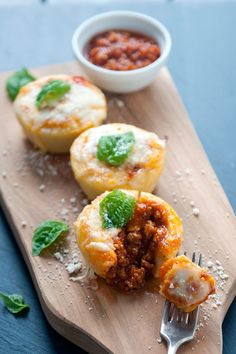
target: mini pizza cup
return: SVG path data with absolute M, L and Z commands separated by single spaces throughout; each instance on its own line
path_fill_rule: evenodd
M 87 129 L 102 123 L 106 117 L 106 100 L 104 95 L 100 90 L 85 79 L 79 76 L 59 75 L 52 75 L 43 77 L 22 87 L 14 102 L 14 107 L 16 115 L 28 139 L 37 147 L 46 152 L 59 153 L 68 153 L 71 145 L 74 140 L 79 134 Z M 70 85 L 70 90 L 62 97 L 51 105 L 40 108 L 37 107 L 36 102 L 38 96 L 43 87 L 54 80 L 59 80 Z
M 114 192 L 106 192 L 99 196 L 89 205 L 84 208 L 74 225 L 77 241 L 82 253 L 88 264 L 96 274 L 105 279 L 108 284 L 124 291 L 128 291 L 135 290 L 143 286 L 146 280 L 151 277 L 158 278 L 160 265 L 166 260 L 176 255 L 180 247 L 182 240 L 183 229 L 181 220 L 172 207 L 166 202 L 157 196 L 147 193 L 131 190 L 120 190 L 118 191 L 135 200 L 135 206 L 133 214 L 127 224 L 122 227 L 113 227 L 105 228 L 103 222 L 101 214 L 101 203 Z
M 132 125 L 117 123 L 113 123 L 90 129 L 80 135 L 74 142 L 71 148 L 71 164 L 75 178 L 83 190 L 90 200 L 94 199 L 98 195 L 108 190 L 112 190 L 117 188 L 132 189 L 140 191 L 151 192 L 154 190 L 164 165 L 165 149 L 165 141 L 160 139 L 156 134 L 136 127 Z M 134 142 L 124 162 L 118 166 L 111 165 L 105 161 L 100 161 L 98 157 L 98 145 L 101 137 L 120 136 L 128 133 L 132 133 L 134 138 Z

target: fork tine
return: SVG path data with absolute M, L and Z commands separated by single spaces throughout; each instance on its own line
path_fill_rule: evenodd
M 173 310 L 170 322 L 175 321 L 179 320 L 178 319 L 178 309 L 175 305 L 173 308 Z
M 184 256 L 187 256 L 187 251 L 184 251 Z
M 198 264 L 200 267 L 202 264 L 202 254 L 200 252 Z
M 195 264 L 196 258 L 196 253 L 194 251 L 192 257 L 192 262 L 194 262 Z
M 197 323 L 199 311 L 199 307 L 198 306 L 195 310 L 190 313 L 189 319 L 188 323 L 190 327 L 195 327 Z
M 182 319 L 182 315 L 183 315 L 181 310 L 179 309 L 178 308 L 177 315 L 177 322 L 180 323 Z
M 169 320 L 169 316 L 171 304 L 168 300 L 166 300 L 164 305 L 163 314 L 162 318 L 163 318 L 164 323 L 168 322 Z

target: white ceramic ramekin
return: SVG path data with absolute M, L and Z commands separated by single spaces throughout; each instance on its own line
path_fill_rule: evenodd
M 139 90 L 150 84 L 156 77 L 160 69 L 164 65 L 171 50 L 171 38 L 169 33 L 163 24 L 151 17 L 140 13 L 125 11 L 113 11 L 111 12 L 106 12 L 95 16 L 83 22 L 75 31 L 72 38 L 72 44 L 73 50 L 79 62 L 90 79 L 94 83 L 101 88 L 108 91 L 119 93 L 126 93 Z M 84 53 L 86 45 L 93 36 L 97 34 L 112 29 L 123 29 L 141 33 L 152 37 L 157 40 L 161 49 L 161 56 L 154 62 L 147 66 L 139 69 L 126 71 L 115 71 L 102 68 L 93 64 L 87 60 Z

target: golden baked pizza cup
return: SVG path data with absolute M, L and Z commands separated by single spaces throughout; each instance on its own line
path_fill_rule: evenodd
M 108 284 L 124 291 L 131 291 L 142 287 L 147 279 L 151 277 L 159 277 L 159 271 L 160 263 L 167 259 L 176 255 L 181 244 L 183 231 L 181 220 L 171 206 L 163 200 L 158 197 L 151 194 L 132 190 L 115 190 L 111 192 L 106 192 L 99 196 L 89 205 L 84 208 L 74 225 L 78 244 L 88 264 L 94 271 L 98 275 L 105 279 Z
M 71 148 L 71 165 L 76 179 L 90 200 L 94 199 L 98 195 L 108 190 L 112 190 L 116 188 L 131 189 L 141 191 L 152 192 L 155 187 L 163 168 L 165 152 L 165 142 L 155 134 L 131 125 L 117 123 L 113 123 L 90 129 L 80 135 L 74 142 Z
M 65 75 L 52 75 L 43 77 L 22 87 L 14 102 L 14 106 L 17 117 L 22 126 L 27 137 L 35 146 L 45 151 L 56 153 L 65 153 L 69 152 L 70 147 L 75 138 L 82 132 L 89 128 L 96 126 L 102 123 L 106 117 L 106 100 L 103 92 L 82 77 Z M 55 82 L 64 85 L 66 93 L 62 92 L 61 87 L 59 87 L 59 98 L 56 91 L 56 99 L 51 99 L 53 93 L 55 98 L 55 87 L 51 88 L 54 92 L 45 92 L 45 86 L 47 88 Z M 46 102 L 41 103 L 38 99 L 42 99 L 42 90 Z
M 207 273 L 207 271 L 189 260 L 186 256 L 177 256 L 179 257 L 172 258 L 166 261 L 160 268 L 160 294 L 167 298 L 171 302 L 175 304 L 179 308 L 186 312 L 192 312 L 196 307 L 207 299 L 209 295 L 215 292 L 215 281 L 212 276 Z

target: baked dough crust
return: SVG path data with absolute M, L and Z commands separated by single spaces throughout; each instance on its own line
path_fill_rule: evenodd
M 114 241 L 121 230 L 120 228 L 103 229 L 101 218 L 99 212 L 99 204 L 102 200 L 109 192 L 105 192 L 84 208 L 74 225 L 77 241 L 83 255 L 88 263 L 95 272 L 95 273 L 104 278 L 111 267 L 115 266 L 117 262 L 117 256 L 114 247 Z M 179 217 L 171 206 L 159 197 L 148 193 L 130 190 L 121 190 L 124 192 L 135 197 L 138 202 L 144 203 L 149 201 L 154 202 L 158 205 L 162 206 L 168 232 L 165 238 L 160 242 L 155 254 L 155 266 L 153 272 L 153 277 L 158 277 L 160 264 L 167 259 L 176 255 L 181 244 L 183 231 L 182 223 Z
M 101 90 L 93 85 L 85 79 L 81 77 L 65 75 L 52 75 L 43 77 L 22 87 L 14 103 L 15 112 L 18 119 L 23 128 L 26 135 L 31 142 L 42 150 L 54 153 L 68 153 L 71 145 L 75 138 L 81 133 L 87 129 L 98 125 L 102 123 L 106 117 L 107 110 L 105 97 Z M 57 102 L 52 107 L 48 107 L 38 110 L 35 104 L 36 97 L 46 83 L 53 80 L 62 80 L 67 82 L 71 85 L 71 89 Z
M 215 282 L 212 276 L 208 274 L 206 270 L 198 266 L 192 262 L 185 256 L 179 256 L 168 260 L 160 267 L 160 293 L 179 308 L 187 312 L 193 311 L 198 305 L 206 300 L 210 294 L 215 293 Z
M 165 142 L 158 137 L 155 133 L 148 132 L 132 125 L 117 123 L 113 123 L 90 129 L 79 136 L 72 145 L 71 150 L 71 164 L 74 175 L 77 181 L 90 200 L 92 200 L 98 195 L 108 190 L 112 190 L 118 188 L 129 189 L 141 191 L 152 192 L 155 187 L 163 168 L 165 151 Z M 96 156 L 97 150 L 97 145 L 100 137 L 106 135 L 113 135 L 127 132 L 134 132 L 135 140 L 132 150 L 127 159 L 121 166 L 112 166 L 98 160 Z

